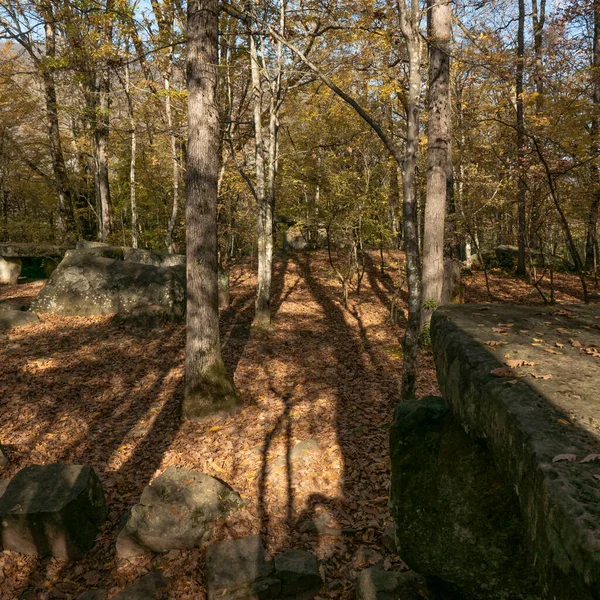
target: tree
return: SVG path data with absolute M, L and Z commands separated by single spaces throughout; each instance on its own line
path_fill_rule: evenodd
M 450 82 L 451 3 L 447 0 L 432 0 L 430 12 L 429 62 L 428 139 L 427 187 L 424 220 L 423 247 L 423 318 L 422 327 L 428 326 L 433 309 L 441 303 L 444 271 L 444 239 L 449 167 L 451 163 L 450 149 L 451 129 Z
M 517 154 L 517 198 L 518 220 L 518 254 L 517 275 L 524 277 L 526 273 L 526 186 L 524 164 L 525 160 L 524 109 L 523 87 L 524 77 L 524 41 L 525 9 L 524 0 L 518 0 L 518 20 L 516 78 L 516 132 Z
M 188 5 L 187 37 L 188 41 L 187 66 L 188 108 L 188 144 L 186 182 L 187 203 L 186 210 L 187 278 L 187 313 L 185 379 L 185 395 L 182 406 L 183 418 L 198 419 L 214 413 L 234 408 L 240 403 L 233 382 L 227 373 L 221 355 L 219 329 L 218 298 L 217 205 L 220 145 L 218 99 L 218 0 L 189 0 Z

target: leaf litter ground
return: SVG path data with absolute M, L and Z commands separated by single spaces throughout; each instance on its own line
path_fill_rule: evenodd
M 381 545 L 381 535 L 390 520 L 387 505 L 389 482 L 388 428 L 398 396 L 401 371 L 403 320 L 393 326 L 389 321 L 389 309 L 400 258 L 389 254 L 385 274 L 381 274 L 374 255 L 368 259 L 361 295 L 351 294 L 349 310 L 342 307 L 340 287 L 322 254 L 297 253 L 275 260 L 273 300 L 274 323 L 268 330 L 251 327 L 255 279 L 249 262 L 232 268 L 232 305 L 221 313 L 223 355 L 243 400 L 243 408 L 235 414 L 198 423 L 179 423 L 178 408 L 182 391 L 185 331 L 183 325 L 150 330 L 112 325 L 110 317 L 76 318 L 43 315 L 41 322 L 0 336 L 1 378 L 0 440 L 9 450 L 12 465 L 0 477 L 7 478 L 26 465 L 63 462 L 93 465 L 102 481 L 111 513 L 91 552 L 81 560 L 70 562 L 25 556 L 9 551 L 0 552 L 0 600 L 19 598 L 75 598 L 82 590 L 101 587 L 109 589 L 109 597 L 152 568 L 160 567 L 171 580 L 169 598 L 205 598 L 202 548 L 127 560 L 116 559 L 114 542 L 129 508 L 138 501 L 144 487 L 172 464 L 210 474 L 228 483 L 248 501 L 246 508 L 216 530 L 215 539 L 240 537 L 260 532 L 271 554 L 287 548 L 306 548 L 319 556 L 325 581 L 322 597 L 353 598 L 355 572 L 383 558 L 386 566 L 404 566 Z M 425 350 L 419 358 L 417 385 L 419 395 L 438 393 L 431 353 Z M 1 289 L 0 300 L 16 306 L 28 302 L 41 290 L 40 281 Z M 514 300 L 535 304 L 537 299 L 523 283 L 496 279 L 498 287 L 508 285 Z M 467 280 L 466 301 L 480 301 L 486 293 L 481 274 Z

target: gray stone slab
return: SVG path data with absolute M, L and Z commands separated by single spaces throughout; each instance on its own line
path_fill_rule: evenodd
M 182 319 L 185 313 L 185 294 L 186 282 L 185 269 L 181 267 L 157 267 L 94 255 L 86 249 L 70 252 L 60 264 L 32 304 L 31 310 L 40 313 L 52 313 L 70 316 L 87 316 L 113 314 L 121 314 L 154 317 L 162 316 L 166 319 L 173 321 Z M 107 250 L 101 247 L 100 251 Z
M 600 582 L 600 479 L 600 464 L 589 457 L 600 452 L 600 405 L 598 401 L 600 374 L 600 311 L 594 307 L 578 305 L 546 308 L 498 305 L 467 305 L 442 308 L 433 315 L 431 329 L 433 349 L 440 388 L 454 415 L 473 438 L 484 441 L 498 469 L 516 493 L 530 544 L 545 592 L 563 600 L 596 600 Z M 521 362 L 521 367 L 508 368 Z
M 26 466 L 12 478 L 0 500 L 1 543 L 3 548 L 26 554 L 41 555 L 50 555 L 58 558 L 69 559 L 80 557 L 91 548 L 98 530 L 108 513 L 100 481 L 91 467 L 75 465 L 51 464 Z
M 0 246 L 0 257 L 10 258 L 43 257 L 62 257 L 68 249 L 67 247 L 55 245 L 41 244 L 9 243 L 2 243 Z

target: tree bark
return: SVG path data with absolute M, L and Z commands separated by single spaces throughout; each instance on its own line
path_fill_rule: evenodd
M 257 257 L 258 261 L 257 288 L 255 306 L 255 322 L 259 324 L 268 324 L 270 320 L 270 272 L 268 268 L 267 251 L 267 237 L 271 238 L 272 233 L 269 229 L 269 224 L 272 224 L 272 215 L 270 215 L 270 205 L 266 193 L 265 147 L 263 138 L 262 115 L 262 89 L 258 53 L 256 41 L 251 32 L 249 38 L 251 72 L 253 95 L 253 108 L 255 155 L 255 188 L 257 204 Z
M 429 68 L 429 100 L 427 185 L 424 220 L 422 294 L 424 300 L 421 327 L 428 326 L 434 309 L 441 304 L 444 270 L 444 239 L 450 154 L 449 150 L 451 125 L 450 94 L 449 90 L 451 27 L 451 3 L 446 0 L 432 0 L 430 12 Z
M 187 204 L 186 209 L 187 283 L 187 318 L 185 372 L 185 392 L 182 408 L 182 418 L 197 419 L 235 407 L 239 401 L 233 382 L 227 373 L 221 355 L 219 329 L 218 296 L 217 184 L 218 186 L 220 140 L 218 102 L 218 0 L 189 0 L 187 31 L 188 143 L 186 181 Z
M 125 90 L 127 99 L 130 118 L 131 137 L 130 140 L 130 197 L 131 219 L 131 228 L 132 248 L 138 248 L 138 226 L 136 196 L 136 165 L 137 145 L 136 126 L 133 99 L 131 94 L 130 81 L 130 74 L 129 63 L 127 62 L 125 68 Z
M 165 95 L 165 110 L 170 139 L 170 147 L 172 167 L 172 193 L 173 197 L 172 202 L 172 211 L 167 230 L 166 243 L 169 252 L 174 253 L 176 249 L 173 239 L 179 208 L 179 167 L 177 153 L 177 142 L 173 126 L 172 110 L 170 92 L 170 83 L 172 67 L 172 55 L 169 60 L 170 63 L 168 71 L 163 76 Z
M 51 6 L 43 4 L 39 7 L 44 19 L 45 33 L 45 59 L 42 70 L 48 128 L 49 146 L 54 179 L 58 200 L 58 215 L 57 224 L 61 241 L 74 231 L 74 220 L 71 191 L 65 163 L 60 134 L 58 106 L 55 81 L 56 41 L 55 19 Z
M 591 127 L 591 154 L 597 157 L 600 153 L 600 0 L 593 0 L 594 18 L 593 50 L 592 65 L 593 93 L 593 113 Z M 585 266 L 587 270 L 593 270 L 599 258 L 598 229 L 598 221 L 600 202 L 600 167 L 597 160 L 591 164 L 591 177 L 593 189 L 593 195 L 587 222 Z
M 110 75 L 107 67 L 103 67 L 97 74 L 96 89 L 98 100 L 97 105 L 96 126 L 94 130 L 94 156 L 96 172 L 96 191 L 97 207 L 99 218 L 99 241 L 106 241 L 112 231 L 112 223 L 108 155 L 110 96 Z
M 526 245 L 526 190 L 524 166 L 525 152 L 524 119 L 523 88 L 524 62 L 524 37 L 525 11 L 524 0 L 518 0 L 518 24 L 517 47 L 516 82 L 516 99 L 517 127 L 516 131 L 517 141 L 517 197 L 518 219 L 518 254 L 517 275 L 522 277 L 526 276 L 526 263 L 525 259 Z
M 419 28 L 420 14 L 418 2 L 413 1 L 409 13 L 404 0 L 399 1 L 401 29 L 407 45 L 409 61 L 409 85 L 407 101 L 407 128 L 406 151 L 403 163 L 403 217 L 408 293 L 408 315 L 403 348 L 403 367 L 401 387 L 401 399 L 405 401 L 415 397 L 417 352 L 419 343 L 421 308 L 421 273 L 417 211 L 416 174 L 419 140 L 419 111 L 421 80 L 421 54 L 422 48 Z

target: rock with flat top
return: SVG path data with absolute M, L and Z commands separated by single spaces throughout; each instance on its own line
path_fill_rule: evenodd
M 181 320 L 185 313 L 185 294 L 186 284 L 184 267 L 158 267 L 93 255 L 88 249 L 71 251 L 60 264 L 32 304 L 31 310 L 38 313 L 52 313 L 70 316 L 86 316 L 116 314 L 163 316 L 165 320 L 176 321 Z
M 168 552 L 169 550 L 196 547 L 211 537 L 214 523 L 243 506 L 243 501 L 236 492 L 213 477 L 183 468 L 169 467 L 165 472 L 154 480 L 143 492 L 139 503 L 133 507 L 126 524 L 117 539 L 117 553 L 121 559 L 145 554 L 149 552 Z
M 169 253 L 157 252 L 151 250 L 139 248 L 124 248 L 124 260 L 131 262 L 161 267 L 178 266 L 186 266 L 186 255 Z
M 4 549 L 35 555 L 49 555 L 63 559 L 78 558 L 87 552 L 92 546 L 99 527 L 104 521 L 108 513 L 100 481 L 90 466 L 59 464 L 33 465 L 24 468 L 12 478 L 0 500 L 0 528 L 1 544 Z

